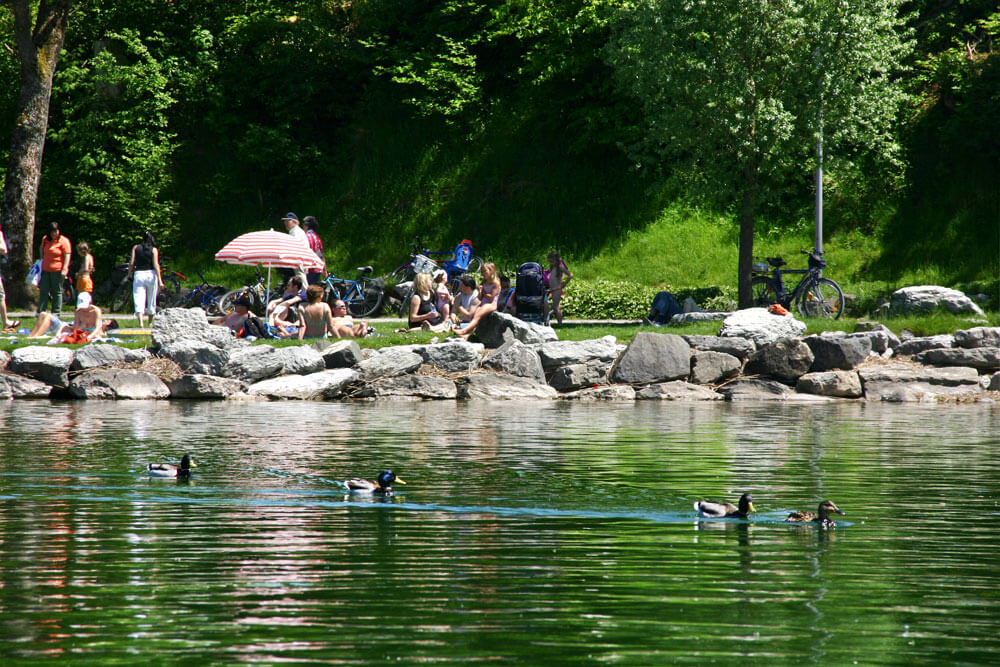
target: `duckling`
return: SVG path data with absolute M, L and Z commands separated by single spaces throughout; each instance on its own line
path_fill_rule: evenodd
M 830 512 L 842 515 L 846 515 L 846 513 L 837 507 L 832 501 L 824 500 L 819 504 L 817 513 L 809 512 L 791 512 L 784 521 L 796 523 L 815 523 L 824 528 L 833 527 L 836 525 L 834 520 L 829 518 Z
M 151 477 L 172 478 L 189 478 L 191 474 L 191 468 L 197 467 L 195 463 L 187 453 L 182 458 L 179 466 L 167 463 L 150 463 L 147 468 L 148 473 Z
M 394 494 L 391 485 L 395 482 L 406 485 L 405 481 L 397 477 L 393 471 L 389 470 L 385 470 L 380 473 L 375 481 L 358 478 L 347 479 L 344 483 L 352 493 L 368 493 L 387 496 Z
M 740 498 L 738 502 L 738 507 L 728 503 L 721 503 L 704 500 L 700 500 L 694 503 L 694 508 L 698 513 L 700 517 L 709 518 L 728 518 L 747 519 L 749 512 L 755 511 L 752 502 L 752 496 L 748 493 L 744 493 Z

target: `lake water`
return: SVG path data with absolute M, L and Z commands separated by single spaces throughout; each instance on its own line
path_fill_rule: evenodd
M 997 663 L 1000 648 L 1000 407 L 982 404 L 953 406 L 624 403 L 620 405 L 553 403 L 269 403 L 16 401 L 0 407 L 0 660 L 9 663 L 43 659 L 138 663 L 320 662 L 358 664 L 598 662 L 637 665 L 719 662 Z M 749 521 L 697 522 L 691 503 L 701 497 L 734 500 L 745 490 L 752 492 L 758 512 Z M 388 466 L 409 483 L 393 498 L 381 500 L 346 495 L 340 479 L 374 475 Z M 847 512 L 833 531 L 782 523 L 788 510 L 814 508 L 827 497 Z M 148 461 L 177 461 L 186 452 L 199 463 L 192 481 L 150 480 L 143 472 Z

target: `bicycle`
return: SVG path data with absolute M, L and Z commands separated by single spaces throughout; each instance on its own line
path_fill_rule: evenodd
M 799 314 L 805 317 L 817 317 L 837 319 L 842 315 L 844 307 L 844 298 L 842 289 L 835 281 L 822 276 L 822 270 L 826 265 L 826 261 L 821 258 L 822 251 L 800 251 L 809 256 L 808 269 L 781 269 L 787 263 L 780 257 L 768 257 L 765 262 L 753 263 L 752 270 L 755 274 L 750 281 L 755 305 L 765 307 L 777 303 L 787 308 L 791 307 L 793 303 Z M 791 292 L 787 292 L 783 276 L 787 274 L 804 274 Z
M 157 291 L 156 306 L 158 311 L 176 305 L 180 301 L 181 282 L 187 279 L 184 275 L 171 269 L 166 268 L 161 265 L 161 274 L 165 285 Z M 127 264 L 124 264 L 126 273 L 113 292 L 110 303 L 111 312 L 118 313 L 131 312 L 129 305 L 133 303 L 132 292 L 132 276 L 127 273 Z
M 410 261 L 395 268 L 388 276 L 389 280 L 396 284 L 412 280 L 417 273 L 424 272 L 431 273 L 440 268 L 449 268 L 439 265 L 445 258 L 437 259 L 433 257 L 445 255 L 454 256 L 456 251 L 434 251 L 424 248 L 420 237 L 416 237 L 415 241 L 411 244 Z M 455 279 L 459 273 L 468 273 L 477 274 L 481 269 L 484 259 L 475 255 L 471 255 L 467 265 L 459 270 L 449 270 L 449 279 Z M 471 243 L 465 240 L 458 246 L 467 245 L 471 253 Z
M 254 283 L 228 292 L 219 299 L 219 309 L 225 316 L 235 311 L 235 302 L 239 297 L 244 296 L 250 300 L 251 304 L 250 310 L 256 313 L 264 313 L 267 305 L 271 300 L 280 297 L 280 291 L 276 289 L 269 289 L 265 282 L 265 278 L 258 265 L 256 271 L 256 279 Z
M 209 315 L 223 315 L 219 305 L 221 296 L 229 291 L 225 286 L 209 284 L 199 270 L 198 276 L 201 280 L 201 284 L 178 297 L 177 306 L 186 308 L 199 307 Z
M 382 287 L 378 281 L 365 277 L 373 271 L 371 266 L 357 267 L 358 275 L 355 280 L 336 277 L 331 273 L 318 284 L 324 285 L 325 294 L 324 298 L 332 308 L 335 301 L 339 299 L 344 301 L 351 315 L 358 318 L 367 317 L 375 314 L 382 305 L 383 295 Z

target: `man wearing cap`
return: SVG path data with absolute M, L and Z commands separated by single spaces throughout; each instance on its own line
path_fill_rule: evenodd
M 240 296 L 234 302 L 234 312 L 213 321 L 212 324 L 226 326 L 238 334 L 242 330 L 246 320 L 251 314 L 249 310 L 251 303 L 249 299 L 244 296 Z
M 297 216 L 294 212 L 288 212 L 282 219 L 286 227 L 288 234 L 309 248 L 309 242 L 305 230 L 301 227 L 300 222 Z M 298 266 L 293 273 L 301 278 L 302 284 L 307 284 L 307 278 L 305 270 Z

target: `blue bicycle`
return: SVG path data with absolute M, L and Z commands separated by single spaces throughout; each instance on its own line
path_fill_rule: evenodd
M 383 293 L 381 281 L 377 281 L 367 277 L 373 270 L 371 266 L 358 267 L 358 277 L 354 280 L 337 277 L 331 273 L 319 284 L 324 286 L 324 300 L 332 306 L 337 299 L 344 301 L 348 310 L 354 317 L 361 318 L 370 316 L 376 313 L 382 305 Z

